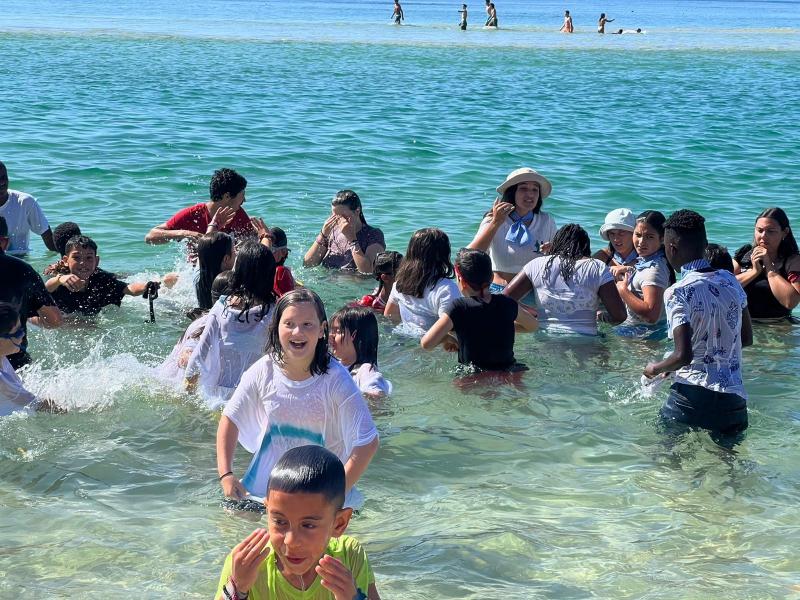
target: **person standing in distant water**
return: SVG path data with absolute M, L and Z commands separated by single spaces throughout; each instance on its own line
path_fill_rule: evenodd
M 601 13 L 600 17 L 598 21 L 598 33 L 603 34 L 605 33 L 605 27 L 606 23 L 609 23 L 615 21 L 612 19 L 607 19 L 605 13 Z
M 395 24 L 400 25 L 404 18 L 404 14 L 401 6 L 398 0 L 394 0 L 394 5 L 392 17 L 393 17 Z
M 565 10 L 564 23 L 559 31 L 566 33 L 573 34 L 574 30 L 572 19 L 569 10 Z
M 498 21 L 496 13 L 496 9 L 494 3 L 490 2 L 487 7 L 487 11 L 488 17 L 485 26 L 490 27 L 498 27 Z
M 467 24 L 468 12 L 466 4 L 462 4 L 462 9 L 458 11 L 461 15 L 459 26 L 461 30 L 467 30 Z
M 23 255 L 29 252 L 29 235 L 30 231 L 40 235 L 48 250 L 56 251 L 50 226 L 45 215 L 34 197 L 23 192 L 9 189 L 9 179 L 7 169 L 4 163 L 0 160 L 0 216 L 4 217 L 8 228 L 8 235 L 9 243 L 5 252 L 11 255 Z

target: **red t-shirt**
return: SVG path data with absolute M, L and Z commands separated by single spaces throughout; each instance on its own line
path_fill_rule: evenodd
M 166 224 L 166 229 L 171 230 L 186 230 L 199 232 L 204 234 L 207 230 L 210 219 L 210 215 L 206 207 L 205 203 L 200 203 L 181 210 L 168 220 Z M 254 234 L 255 232 L 248 216 L 244 209 L 240 207 L 229 224 L 225 227 L 220 228 L 220 232 L 231 233 L 238 235 L 243 234 Z
M 275 296 L 280 297 L 290 291 L 294 290 L 296 286 L 295 281 L 289 269 L 283 266 L 277 266 L 275 271 L 274 288 Z

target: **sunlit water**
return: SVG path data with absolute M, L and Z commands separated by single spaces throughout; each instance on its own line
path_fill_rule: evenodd
M 360 192 L 370 222 L 383 228 L 390 248 L 402 251 L 412 230 L 433 224 L 448 231 L 455 249 L 469 241 L 507 171 L 530 164 L 552 179 L 555 193 L 545 203 L 559 224 L 581 221 L 593 235 L 610 208 L 697 209 L 707 216 L 711 239 L 735 247 L 748 240 L 756 213 L 777 204 L 799 220 L 798 51 L 799 10 L 796 2 L 696 2 L 572 4 L 579 33 L 570 38 L 556 34 L 564 7 L 559 3 L 497 3 L 502 31 L 481 31 L 482 5 L 473 2 L 470 32 L 455 31 L 459 2 L 404 3 L 408 26 L 389 26 L 390 3 L 228 2 L 169 3 L 11 2 L 0 24 L 2 154 L 14 187 L 36 194 L 54 224 L 71 218 L 98 241 L 104 267 L 140 280 L 177 267 L 185 279 L 156 302 L 157 324 L 147 324 L 147 303 L 130 297 L 94 322 L 31 335 L 35 364 L 23 375 L 28 387 L 71 408 L 69 415 L 0 418 L 0 597 L 13 597 L 23 590 L 45 598 L 132 597 L 211 598 L 224 554 L 254 526 L 222 512 L 214 459 L 216 416 L 195 400 L 165 388 L 150 375 L 187 323 L 181 315 L 194 302 L 185 262 L 176 246 L 147 247 L 142 236 L 181 207 L 206 198 L 209 175 L 219 166 L 232 166 L 249 178 L 247 210 L 288 231 L 294 275 L 321 293 L 331 311 L 369 290 L 370 282 L 300 267 L 300 257 L 323 221 L 332 193 L 347 186 Z M 351 529 L 367 545 L 384 598 L 781 598 L 800 595 L 800 533 L 796 508 L 800 499 L 800 411 L 796 396 L 797 329 L 757 328 L 755 347 L 744 351 L 751 426 L 735 453 L 721 450 L 702 432 L 669 440 L 655 418 L 664 393 L 645 399 L 638 386 L 642 366 L 668 349 L 667 342 L 519 336 L 516 352 L 531 368 L 518 387 L 487 384 L 467 391 L 455 386 L 452 355 L 424 353 L 383 325 L 380 362 L 396 393 L 373 408 L 383 443 L 361 486 L 368 501 Z M 647 35 L 602 37 L 593 32 L 600 9 L 626 28 L 645 27 Z M 37 240 L 30 260 L 39 268 L 51 260 Z M 237 469 L 247 460 L 240 448 Z

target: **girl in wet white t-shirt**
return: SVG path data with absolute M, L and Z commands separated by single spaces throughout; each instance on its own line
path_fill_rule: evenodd
M 332 354 L 348 369 L 363 395 L 371 399 L 377 399 L 391 394 L 392 384 L 383 377 L 377 366 L 377 356 L 379 337 L 377 318 L 371 309 L 360 307 L 346 307 L 336 312 L 331 318 L 329 341 Z
M 364 398 L 346 368 L 329 354 L 327 324 L 324 307 L 318 296 L 306 287 L 287 293 L 279 299 L 270 329 L 266 355 L 245 372 L 235 392 L 223 411 L 217 434 L 217 464 L 223 491 L 228 498 L 242 499 L 248 494 L 264 497 L 270 470 L 286 450 L 300 445 L 315 444 L 323 446 L 338 456 L 345 465 L 349 507 L 354 503 L 353 487 L 367 467 L 378 447 L 378 433 Z M 254 455 L 241 482 L 234 473 L 233 458 L 237 442 Z

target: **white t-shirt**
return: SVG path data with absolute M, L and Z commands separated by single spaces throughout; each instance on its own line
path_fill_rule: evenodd
M 360 391 L 364 394 L 375 396 L 387 396 L 391 394 L 393 388 L 391 382 L 385 379 L 381 373 L 374 365 L 367 363 L 363 363 L 355 371 L 351 371 L 351 374 Z
M 50 228 L 48 221 L 38 203 L 34 197 L 23 192 L 8 189 L 9 197 L 5 204 L 0 207 L 0 215 L 7 221 L 10 241 L 7 253 L 13 255 L 19 255 L 26 254 L 29 250 L 29 232 L 32 231 L 40 236 Z
M 270 472 L 277 461 L 287 450 L 301 445 L 314 444 L 325 447 L 346 463 L 354 448 L 368 444 L 377 437 L 378 433 L 366 403 L 350 374 L 336 359 L 331 357 L 327 373 L 299 381 L 290 380 L 277 365 L 271 355 L 265 355 L 245 372 L 238 386 L 223 412 L 239 429 L 238 441 L 246 450 L 254 455 L 242 482 L 248 492 L 259 497 L 264 496 Z
M 207 314 L 198 318 L 189 325 L 184 333 L 175 345 L 169 356 L 156 369 L 156 376 L 165 381 L 178 386 L 183 386 L 185 376 L 185 372 L 188 361 L 198 344 L 208 318 Z
M 187 364 L 185 373 L 186 379 L 199 374 L 199 388 L 210 408 L 215 409 L 225 404 L 238 384 L 243 373 L 263 355 L 268 337 L 268 329 L 274 313 L 274 304 L 270 306 L 263 318 L 258 318 L 262 310 L 261 306 L 251 308 L 245 316 L 238 309 L 227 307 L 228 296 L 221 296 L 206 317 L 204 329 Z
M 14 412 L 22 410 L 29 411 L 33 409 L 38 401 L 35 395 L 25 389 L 21 380 L 6 357 L 2 356 L 0 359 L 0 416 L 6 416 Z
M 689 324 L 692 331 L 692 362 L 674 372 L 674 381 L 687 384 L 701 386 L 714 391 L 736 394 L 746 399 L 747 395 L 743 384 L 741 365 L 741 325 L 742 311 L 747 305 L 746 294 L 733 274 L 723 269 L 706 273 L 691 271 L 683 275 L 682 279 L 665 291 L 665 302 L 669 327 L 669 338 L 673 338 L 674 329 L 683 324 Z
M 652 258 L 642 257 L 630 282 L 628 286 L 629 290 L 635 294 L 639 299 L 643 299 L 643 289 L 649 286 L 653 286 L 665 289 L 670 286 L 670 273 L 666 258 L 663 253 L 659 253 L 658 255 Z M 634 312 L 626 305 L 628 316 L 624 325 L 642 325 L 640 324 L 653 325 L 646 322 Z M 665 313 L 662 307 L 662 313 L 659 323 L 663 323 L 665 317 Z M 657 322 L 654 326 L 658 326 Z
M 547 242 L 551 242 L 557 230 L 555 221 L 549 213 L 541 212 L 533 215 L 533 220 L 527 228 L 531 239 L 531 243 L 520 246 L 505 239 L 514 222 L 508 217 L 499 227 L 487 251 L 491 258 L 493 271 L 513 273 L 519 273 L 528 262 L 542 255 L 541 245 Z M 483 219 L 479 228 L 479 233 L 488 227 L 492 216 L 488 216 Z
M 398 304 L 402 321 L 410 326 L 422 336 L 438 319 L 441 315 L 445 314 L 445 309 L 451 301 L 462 296 L 455 281 L 451 279 L 442 278 L 432 286 L 425 289 L 422 298 L 416 298 L 410 295 L 398 292 L 395 283 L 390 294 L 389 301 L 393 301 Z
M 615 280 L 609 269 L 601 260 L 588 258 L 577 260 L 575 270 L 569 282 L 565 281 L 561 274 L 561 257 L 542 256 L 526 264 L 523 271 L 533 285 L 539 310 L 539 321 L 542 328 L 551 332 L 596 335 L 597 331 L 596 313 L 599 303 L 598 291 L 601 286 Z M 552 257 L 553 261 L 549 275 L 546 275 L 546 265 Z

